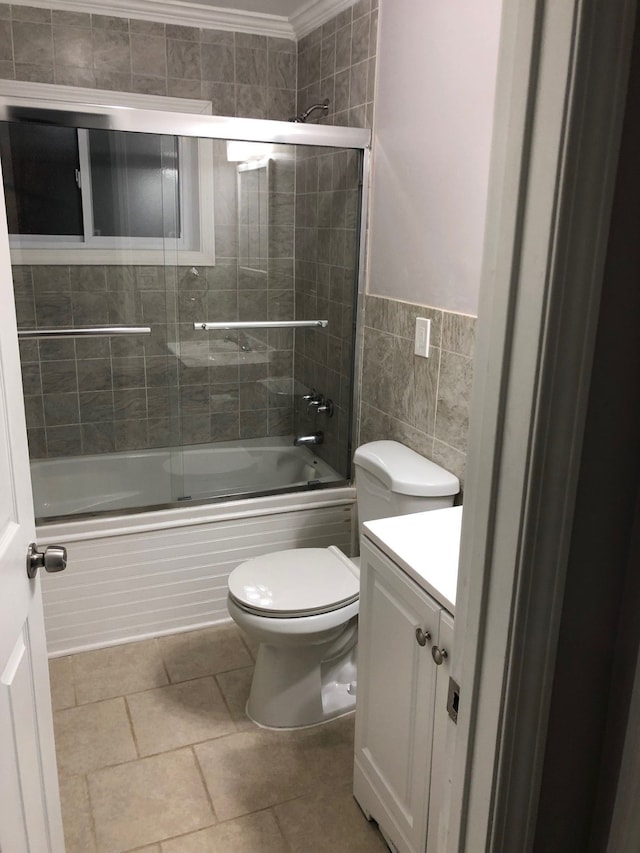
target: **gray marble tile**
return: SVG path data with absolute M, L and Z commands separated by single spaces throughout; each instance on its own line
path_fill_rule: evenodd
M 266 117 L 271 120 L 280 121 L 288 121 L 296 112 L 296 95 L 294 90 L 279 89 L 267 88 L 267 96 Z
M 235 83 L 234 51 L 233 47 L 225 44 L 217 43 L 211 43 L 201 45 L 202 69 L 202 79 L 206 81 L 211 81 L 225 83 Z
M 219 441 L 234 440 L 240 437 L 239 426 L 239 418 L 237 413 L 229 412 L 222 412 L 220 413 L 215 413 L 210 416 L 210 423 L 209 432 L 210 440 Z
M 466 453 L 467 441 L 469 407 L 473 366 L 471 359 L 455 354 L 443 351 L 441 355 L 436 416 L 435 437 L 458 450 Z
M 46 394 L 52 394 L 68 392 L 77 392 L 77 368 L 75 360 L 68 359 L 59 361 L 43 361 L 40 366 L 41 379 L 43 392 Z
M 296 64 L 294 55 L 289 52 L 273 51 L 269 51 L 268 56 L 268 76 L 267 81 L 269 87 L 284 89 L 295 89 L 296 83 Z
M 435 429 L 435 419 L 438 381 L 440 362 L 440 352 L 439 348 L 431 347 L 429 359 L 413 355 L 413 374 L 415 403 L 414 418 L 413 424 L 420 430 L 433 436 Z
M 0 79 L 15 79 L 15 69 L 14 64 L 12 60 L 0 60 Z
M 241 48 L 237 47 L 235 53 L 235 83 L 254 86 L 264 86 L 267 80 L 268 54 L 266 50 L 257 50 Z
M 84 28 L 86 29 L 91 27 L 91 15 L 86 13 L 70 12 L 62 10 L 52 9 L 52 24 L 65 27 Z
M 56 24 L 53 28 L 53 39 L 55 64 L 70 67 L 91 67 L 93 60 L 93 45 L 90 29 L 66 26 Z
M 71 456 L 80 455 L 81 451 L 81 435 L 80 426 L 76 424 L 63 426 L 47 427 L 46 431 L 47 451 L 49 457 L 64 456 Z
M 411 425 L 415 425 L 415 415 L 416 403 L 415 396 L 414 355 L 412 342 L 398 337 L 393 337 L 393 358 L 391 388 L 392 392 L 390 414 L 395 418 Z
M 163 96 L 167 94 L 167 83 L 165 77 L 156 77 L 137 74 L 133 74 L 131 80 L 131 91 L 141 94 L 146 94 L 150 95 Z
M 199 42 L 200 38 L 200 32 L 199 28 L 179 25 L 166 24 L 166 35 L 167 39 L 176 39 L 186 41 Z
M 26 395 L 38 395 L 42 393 L 42 388 L 40 370 L 40 363 L 25 363 L 23 360 L 21 367 L 22 373 L 23 393 Z
M 131 34 L 137 34 L 155 36 L 165 37 L 165 24 L 157 22 L 142 20 L 132 19 L 129 21 Z
M 12 26 L 14 58 L 16 63 L 35 65 L 53 66 L 53 49 L 52 28 L 50 24 L 26 22 L 14 20 Z
M 461 491 L 464 487 L 466 465 L 466 454 L 451 447 L 436 439 L 434 439 L 432 460 L 457 476 L 461 484 Z M 461 495 L 455 502 L 461 503 Z
M 49 65 L 22 63 L 15 62 L 15 79 L 27 82 L 48 83 L 53 83 L 55 79 L 53 65 Z
M 164 37 L 146 34 L 131 34 L 131 41 L 132 69 L 134 75 L 167 77 L 166 43 Z
M 446 350 L 470 357 L 473 357 L 475 344 L 475 338 L 476 318 L 472 316 L 454 313 L 446 311 L 443 312 L 442 345 L 443 350 Z
M 51 9 L 36 7 L 25 5 L 11 5 L 11 16 L 14 21 L 20 21 L 42 23 L 47 23 L 51 21 Z
M 200 95 L 201 82 L 199 78 L 195 79 L 181 79 L 169 78 L 167 81 L 167 93 L 169 97 L 191 98 L 198 99 Z
M 366 14 L 354 20 L 352 26 L 351 62 L 355 64 L 367 59 L 370 55 L 370 38 L 371 22 L 369 14 Z
M 114 422 L 115 440 L 115 447 L 116 451 L 143 449 L 148 447 L 148 426 L 146 420 L 126 420 Z
M 218 435 L 213 429 L 212 421 L 210 415 L 191 415 L 193 416 L 181 418 L 181 432 L 183 443 L 188 444 L 206 443 L 212 440 L 223 440 L 226 438 L 238 438 L 237 434 L 225 436 L 222 429 Z M 227 418 L 234 417 L 228 415 L 216 415 L 215 418 Z
M 40 428 L 45 426 L 43 403 L 42 395 L 29 396 L 25 395 L 24 400 L 26 423 L 28 429 Z
M 168 75 L 172 78 L 200 81 L 201 77 L 200 44 L 193 42 L 167 38 Z
M 109 29 L 94 29 L 92 30 L 93 50 L 93 63 L 96 74 L 102 74 L 112 72 L 130 74 L 131 64 L 131 53 L 130 38 L 128 32 L 122 32 Z
M 12 62 L 13 58 L 12 33 L 11 23 L 8 21 L 0 21 L 0 60 Z
M 31 459 L 40 458 L 45 458 L 47 455 L 47 446 L 45 429 L 41 428 L 35 428 L 33 429 L 28 429 L 27 434 L 29 455 Z
M 111 361 L 107 358 L 94 358 L 78 360 L 77 367 L 78 387 L 80 391 L 111 390 L 112 379 L 111 368 Z
M 81 424 L 82 454 L 90 454 L 112 452 L 116 450 L 115 441 L 115 430 L 113 422 L 104 422 L 100 423 Z
M 349 106 L 352 108 L 365 103 L 367 95 L 368 63 L 364 61 L 352 66 L 350 70 L 350 83 Z
M 66 424 L 77 424 L 80 420 L 80 415 L 78 407 L 78 395 L 75 393 L 62 393 L 58 392 L 57 394 L 42 394 L 42 400 L 44 407 L 44 417 L 47 427 L 51 427 L 63 426 Z
M 214 29 L 200 29 L 200 39 L 203 44 L 212 44 L 216 43 L 223 44 L 233 48 L 235 43 L 234 36 L 234 32 Z
M 95 70 L 95 84 L 97 88 L 115 91 L 123 91 L 128 92 L 132 91 L 132 75 L 126 71 L 104 70 Z
M 235 44 L 237 49 L 266 50 L 268 46 L 268 38 L 262 35 L 238 32 L 235 32 Z
M 349 68 L 351 64 L 352 29 L 350 23 L 348 25 L 338 29 L 336 33 L 336 43 L 335 66 L 336 72 Z
M 79 394 L 80 412 L 80 419 L 82 423 L 92 423 L 109 421 L 113 421 L 113 393 L 110 391 L 98 390 L 82 392 Z
M 75 326 L 84 326 L 99 325 L 108 323 L 109 317 L 107 293 L 96 293 L 78 292 L 73 294 L 72 299 L 73 322 Z
M 213 82 L 204 79 L 201 84 L 201 98 L 211 101 L 212 107 L 212 114 L 223 116 L 234 116 L 236 108 L 235 101 L 235 85 L 231 83 Z
M 115 16 L 108 16 L 96 14 L 92 14 L 91 19 L 92 28 L 109 30 L 115 32 L 129 32 L 129 19 Z

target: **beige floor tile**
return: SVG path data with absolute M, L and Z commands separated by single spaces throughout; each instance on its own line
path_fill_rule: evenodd
M 162 853 L 283 853 L 290 849 L 284 840 L 274 816 L 271 811 L 267 810 L 219 824 L 215 826 L 189 835 L 163 842 L 161 846 Z
M 238 730 L 256 730 L 256 725 L 246 715 L 246 705 L 249 695 L 253 673 L 253 666 L 216 674 L 216 679 L 228 706 L 233 720 Z
M 319 786 L 331 786 L 351 783 L 353 775 L 355 712 L 348 715 L 318 726 L 292 733 L 299 743 L 299 748 L 307 758 Z
M 121 853 L 177 835 L 190 833 L 216 822 L 191 750 L 184 749 L 89 773 L 88 780 L 99 853 Z
M 85 652 L 73 656 L 73 662 L 77 703 L 83 704 L 165 685 L 168 681 L 156 639 Z
M 59 781 L 66 853 L 96 853 L 96 847 L 91 824 L 90 809 L 85 779 L 81 776 L 61 777 Z
M 309 791 L 312 784 L 308 761 L 295 738 L 291 738 L 288 733 L 275 733 L 263 730 L 243 732 L 195 746 L 194 750 L 199 762 L 217 815 L 220 821 L 226 820 L 263 809 Z
M 218 737 L 237 731 L 220 691 L 212 676 L 200 679 L 127 696 L 136 739 L 141 755 L 150 755 Z
M 350 786 L 343 786 L 304 797 L 274 807 L 282 832 L 293 853 L 335 853 L 341 851 L 352 853 L 382 853 L 388 849 L 374 823 L 368 823 L 353 797 Z
M 74 685 L 73 680 L 73 671 L 72 658 L 68 656 L 66 657 L 54 658 L 49 660 L 49 669 L 51 696 L 53 710 L 58 710 L 75 706 L 76 702 Z
M 132 851 L 128 851 L 128 853 L 161 853 L 161 848 L 160 844 L 155 844 L 151 845 L 146 845 L 143 847 L 139 847 Z
M 241 638 L 240 633 L 235 624 L 226 624 L 216 627 L 159 638 L 160 649 L 172 682 L 179 682 L 251 665 L 252 659 Z
M 135 759 L 137 755 L 123 698 L 118 698 L 54 712 L 54 726 L 58 767 L 60 775 L 74 775 Z
M 254 661 L 256 660 L 260 644 L 252 635 L 249 635 L 244 631 L 238 628 L 238 632 L 243 639 L 249 650 Z

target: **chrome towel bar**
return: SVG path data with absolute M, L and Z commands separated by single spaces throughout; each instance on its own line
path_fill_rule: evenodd
M 42 329 L 18 330 L 18 339 L 51 339 L 85 337 L 95 337 L 125 335 L 134 335 L 143 334 L 147 335 L 151 333 L 151 327 L 147 326 L 106 326 L 102 327 L 69 328 L 51 329 Z
M 212 331 L 219 330 L 271 329 L 280 328 L 290 328 L 319 327 L 324 328 L 328 326 L 328 320 L 324 319 L 317 320 L 270 321 L 251 321 L 209 322 L 194 322 L 193 326 L 194 330 Z

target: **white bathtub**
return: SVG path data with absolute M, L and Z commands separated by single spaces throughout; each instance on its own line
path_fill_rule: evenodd
M 56 575 L 41 573 L 49 654 L 55 656 L 198 628 L 228 620 L 226 601 L 228 575 L 241 561 L 272 551 L 301 547 L 325 547 L 333 543 L 349 554 L 353 553 L 355 530 L 352 516 L 356 490 L 351 486 L 329 487 L 198 504 L 188 501 L 171 508 L 120 514 L 112 512 L 119 506 L 131 506 L 132 495 L 145 504 L 162 502 L 160 481 L 153 481 L 147 465 L 157 472 L 161 451 L 84 458 L 105 463 L 108 477 L 115 471 L 115 456 L 131 478 L 124 490 L 113 476 L 108 496 L 97 495 L 97 468 L 80 473 L 73 467 L 83 459 L 43 461 L 35 465 L 34 486 L 39 513 L 53 511 L 60 514 L 96 511 L 95 517 L 73 518 L 38 524 L 38 545 L 64 544 L 68 551 L 68 569 Z M 305 487 L 313 480 L 336 475 L 306 448 L 292 448 L 280 440 L 263 442 L 259 460 L 256 448 L 224 446 L 229 453 L 219 453 L 215 476 L 220 492 L 233 480 L 236 492 L 259 473 L 265 490 L 294 481 Z M 190 447 L 185 457 L 184 480 L 191 494 L 211 491 L 211 455 Z M 259 488 L 252 479 L 251 490 Z M 112 513 L 98 513 L 108 507 Z
M 182 501 L 261 493 L 288 488 L 324 483 L 338 482 L 343 478 L 305 447 L 293 447 L 292 437 L 278 437 L 187 446 L 183 448 L 146 450 L 35 460 L 31 462 L 31 471 L 36 519 L 42 520 L 62 516 L 151 507 Z

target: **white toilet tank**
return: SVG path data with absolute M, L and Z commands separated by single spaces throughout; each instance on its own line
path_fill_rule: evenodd
M 458 478 L 438 465 L 398 442 L 390 440 L 382 440 L 364 444 L 357 449 L 354 455 L 354 464 L 356 471 L 356 488 L 359 525 L 370 520 L 448 507 L 452 506 L 460 487 Z

